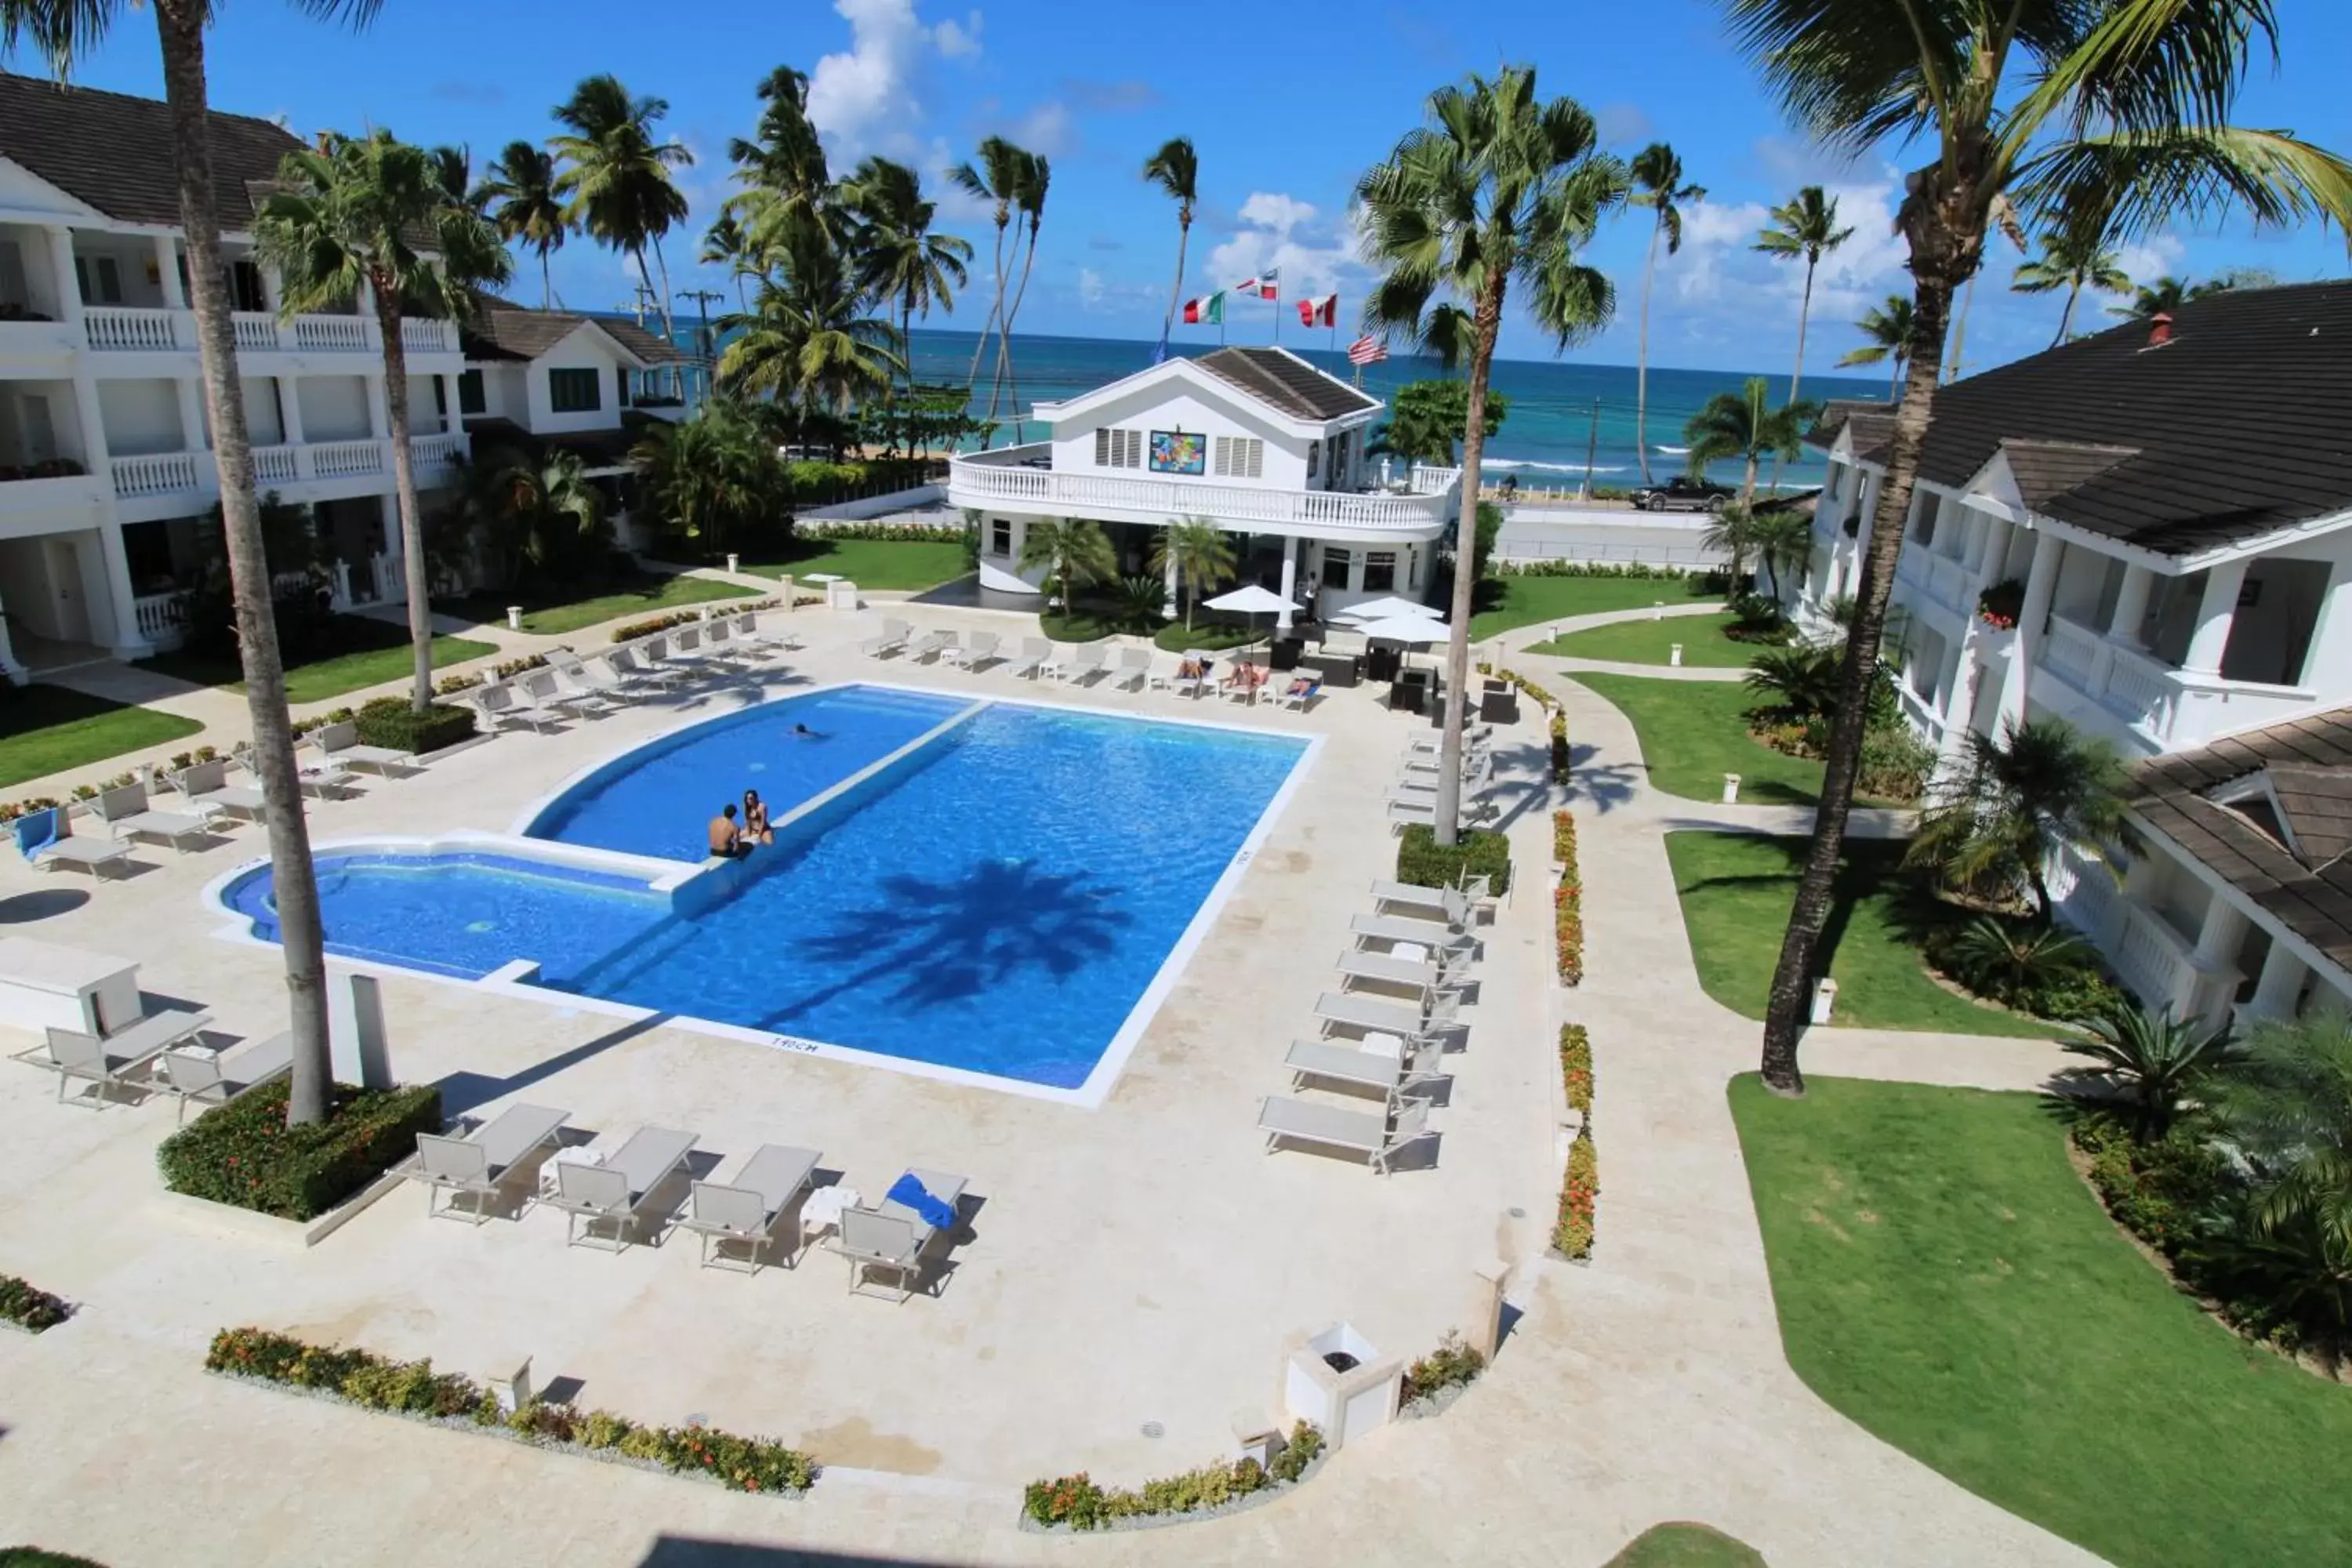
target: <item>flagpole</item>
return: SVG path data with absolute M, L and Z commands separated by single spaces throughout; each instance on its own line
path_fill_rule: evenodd
M 1273 299 L 1274 314 L 1273 335 L 1273 342 L 1278 346 L 1282 303 L 1279 293 L 1278 280 L 1275 287 L 1275 293 Z

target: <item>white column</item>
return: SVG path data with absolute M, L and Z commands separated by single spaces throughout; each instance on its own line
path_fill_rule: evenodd
M 153 247 L 159 269 L 159 279 L 166 307 L 175 310 L 186 310 L 189 307 L 179 272 L 176 239 L 168 233 L 153 237 Z
M 22 684 L 26 677 L 21 663 L 15 657 L 7 629 L 7 617 L 0 613 L 0 678 L 16 684 Z
M 2137 649 L 2145 647 L 2141 634 L 2155 581 L 2155 574 L 2149 568 L 2136 563 L 2127 563 L 2107 630 L 2110 638 Z
M 446 412 L 444 417 L 444 433 L 457 433 L 463 429 L 463 416 L 460 400 L 459 375 L 452 374 L 443 374 L 440 378 Z
M 299 405 L 298 378 L 280 376 L 272 379 L 279 407 L 282 439 L 288 446 L 301 447 L 305 439 Z
M 389 430 L 387 384 L 385 376 L 379 373 L 366 375 L 366 400 L 372 437 L 380 440 L 384 439 Z
M 1171 555 L 1165 563 L 1164 577 L 1164 595 L 1162 615 L 1172 619 L 1178 613 L 1179 577 L 1177 562 Z
M 184 435 L 183 450 L 193 453 L 201 453 L 208 449 L 211 445 L 205 420 L 200 384 L 194 377 L 175 377 L 173 383 Z
M 101 549 L 103 569 L 114 621 L 114 637 L 110 651 L 119 659 L 131 660 L 151 657 L 155 650 L 141 633 L 138 623 L 135 595 L 128 571 L 127 556 L 122 546 L 120 525 L 110 521 L 96 528 Z
M 1297 582 L 1297 561 L 1296 547 L 1295 543 L 1285 551 L 1280 576 L 1279 594 L 1286 601 L 1292 600 Z M 1288 631 L 1293 627 L 1294 612 L 1286 607 L 1277 613 L 1276 625 L 1278 630 Z
M 2291 1019 L 2311 970 L 2284 942 L 2273 941 L 2267 953 L 2252 1002 L 2252 1012 L 2262 1016 Z
M 2196 951 L 2200 959 L 2212 964 L 2226 965 L 2234 963 L 2248 926 L 2247 917 L 2223 894 L 2214 889 L 2201 921 Z
M 2234 611 L 2246 570 L 2246 562 L 2240 560 L 2215 565 L 2209 574 L 2199 608 L 2196 626 L 2181 668 L 2189 674 L 2215 675 L 2220 672 L 2231 631 Z
M 1998 572 L 2007 553 L 2011 525 L 2008 520 L 1982 513 L 1983 530 L 1968 562 L 1971 575 L 1980 578 Z
M 2015 643 L 2003 681 L 2000 716 L 2000 733 L 2024 721 L 2032 675 L 2042 642 L 2042 626 L 2049 615 L 2063 542 L 2053 532 L 2042 531 L 2038 537 L 2023 595 Z
M 49 246 L 51 268 L 56 279 L 55 289 L 58 302 L 60 321 L 80 334 L 84 328 L 84 303 L 75 269 L 71 229 L 60 226 L 45 229 Z

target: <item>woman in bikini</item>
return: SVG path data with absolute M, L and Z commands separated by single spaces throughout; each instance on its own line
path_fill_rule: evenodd
M 755 789 L 746 789 L 743 797 L 743 825 L 740 835 L 743 844 L 772 845 L 773 837 L 768 810 Z

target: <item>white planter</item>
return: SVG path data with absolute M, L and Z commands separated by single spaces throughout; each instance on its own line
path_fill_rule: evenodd
M 1286 1403 L 1293 1417 L 1317 1425 L 1332 1449 L 1396 1418 L 1405 1363 L 1400 1358 L 1385 1358 L 1349 1323 L 1340 1322 L 1317 1335 L 1290 1355 L 1286 1376 Z

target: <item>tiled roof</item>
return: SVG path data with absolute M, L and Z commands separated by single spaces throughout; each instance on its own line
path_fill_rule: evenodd
M 1325 421 L 1341 418 L 1377 407 L 1379 402 L 1295 355 L 1278 348 L 1225 348 L 1220 349 L 1192 361 L 1193 364 L 1286 415 L 1302 420 Z
M 680 362 L 688 357 L 657 335 L 626 321 L 576 313 L 534 310 L 492 296 L 478 296 L 474 319 L 462 330 L 463 353 L 468 360 L 531 360 L 548 352 L 584 323 L 591 322 L 629 352 L 649 363 Z
M 2170 342 L 2152 346 L 2149 325 L 2134 321 L 1940 388 L 1919 466 L 1922 479 L 1955 489 L 1968 483 L 1997 452 L 2039 448 L 2024 461 L 2034 476 L 2032 510 L 2106 537 L 2175 556 L 2219 547 L 2352 509 L 2352 282 L 2336 281 L 2220 293 L 2185 303 L 2175 311 Z M 1869 421 L 1850 404 L 1827 407 L 1812 438 L 1825 443 L 1851 421 L 1859 455 L 1883 463 L 1893 428 L 1885 409 Z M 2053 457 L 2069 447 L 2078 454 L 2105 448 L 2112 461 Z
M 2134 765 L 2130 804 L 2147 824 L 2256 903 L 2342 968 L 2352 971 L 2352 707 L 2242 733 L 2193 751 L 2151 759 Z M 2265 773 L 2293 847 L 2265 830 L 2248 815 L 2209 798 L 2218 788 Z
M 1885 403 L 1868 400 L 1832 399 L 1825 402 L 1809 439 L 1825 447 L 1833 443 L 1842 429 L 1852 428 L 1855 456 L 1861 460 L 1883 464 L 1893 435 L 1894 418 L 1892 407 Z
M 0 154 L 109 216 L 124 222 L 177 226 L 181 221 L 168 105 L 160 100 L 58 84 L 41 79 L 0 71 Z M 250 184 L 273 179 L 282 156 L 303 144 L 272 121 L 215 111 L 209 114 L 211 154 L 219 222 L 232 231 L 250 228 L 256 205 Z
M 692 357 L 666 338 L 632 321 L 614 317 L 599 316 L 591 318 L 604 331 L 647 363 L 685 363 Z

